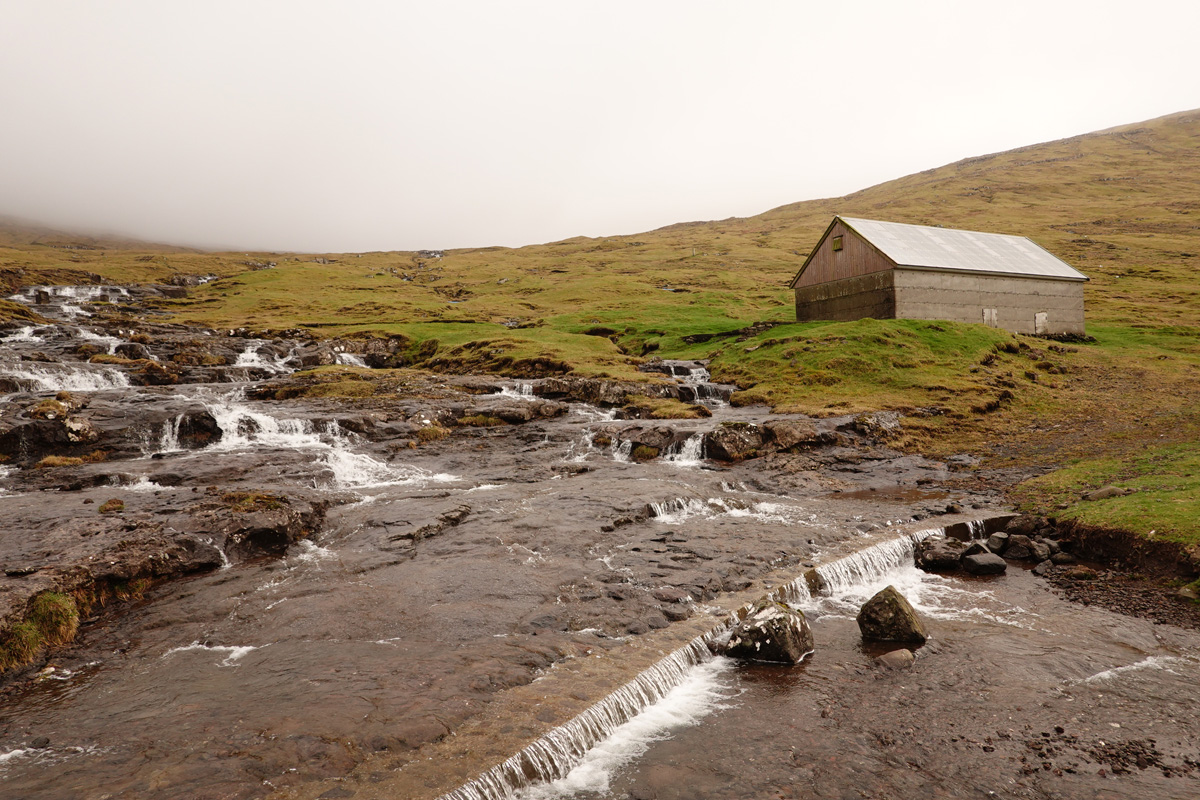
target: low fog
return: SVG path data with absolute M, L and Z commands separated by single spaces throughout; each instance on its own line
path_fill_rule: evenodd
M 752 215 L 780 204 L 847 193 L 872 184 L 965 158 L 1197 107 L 1194 35 L 1200 27 L 1200 4 L 1153 1 L 1134 4 L 1015 2 L 982 5 L 956 3 L 462 2 L 60 2 L 17 0 L 5 4 L 0 59 L 0 213 L 65 227 L 116 232 L 146 239 L 213 248 L 336 251 L 518 245 L 570 237 L 633 233 L 680 221 Z

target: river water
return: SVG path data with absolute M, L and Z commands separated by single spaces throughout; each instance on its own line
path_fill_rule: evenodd
M 985 582 L 928 576 L 911 568 L 911 541 L 955 517 L 930 516 L 954 499 L 979 519 L 997 511 L 992 497 L 944 490 L 945 465 L 864 445 L 811 456 L 778 456 L 725 467 L 705 460 L 695 433 L 728 421 L 761 422 L 767 411 L 714 405 L 712 419 L 676 422 L 680 445 L 652 463 L 632 463 L 620 439 L 594 444 L 614 424 L 610 411 L 574 404 L 564 416 L 497 428 L 461 429 L 447 439 L 398 449 L 389 435 L 354 433 L 336 401 L 249 401 L 243 391 L 258 379 L 292 370 L 288 349 L 246 344 L 241 382 L 163 387 L 131 387 L 123 372 L 62 357 L 58 363 L 16 360 L 72 336 L 66 324 L 10 331 L 0 372 L 31 390 L 5 399 L 26 404 L 66 387 L 89 398 L 89 414 L 149 418 L 139 450 L 115 464 L 84 465 L 80 472 L 105 478 L 63 491 L 31 468 L 0 473 L 0 509 L 9 535 L 36 536 L 120 496 L 131 514 L 173 520 L 205 489 L 290 492 L 331 503 L 321 528 L 279 557 L 260 558 L 163 584 L 83 625 L 74 645 L 56 654 L 38 675 L 9 689 L 0 708 L 0 796 L 16 798 L 485 797 L 1200 797 L 1200 731 L 1194 721 L 1200 646 L 1195 634 L 1061 601 L 1021 568 Z M 815 563 L 829 588 L 814 598 L 796 583 L 789 594 L 812 619 L 818 651 L 797 668 L 733 664 L 694 645 L 742 603 L 787 583 Z M 852 616 L 861 602 L 888 583 L 899 587 L 928 619 L 934 636 L 908 672 L 879 671 L 860 642 Z M 225 434 L 200 450 L 180 446 L 174 408 L 207 408 Z M 507 783 L 471 781 L 528 746 L 542 747 L 548 767 Z M 438 414 L 438 401 L 372 410 L 378 425 L 422 426 Z M 598 708 L 555 748 L 537 743 L 589 707 Z M 88 330 L 67 310 L 75 338 L 116 348 L 109 329 Z M 527 385 L 509 384 L 495 402 L 535 402 Z

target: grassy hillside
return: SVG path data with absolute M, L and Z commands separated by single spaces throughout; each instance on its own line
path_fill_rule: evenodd
M 749 218 L 679 224 L 641 234 L 600 239 L 579 238 L 529 247 L 450 250 L 442 258 L 403 251 L 347 254 L 209 253 L 80 237 L 19 225 L 0 225 L 0 280 L 7 284 L 78 281 L 89 273 L 113 282 L 164 282 L 181 273 L 224 276 L 162 306 L 178 321 L 261 330 L 308 328 L 327 336 L 406 335 L 424 363 L 442 370 L 492 370 L 534 375 L 547 365 L 584 374 L 633 377 L 644 356 L 711 358 L 714 376 L 744 387 L 734 399 L 820 415 L 886 407 L 906 411 L 904 444 L 938 454 L 963 449 L 991 454 L 990 464 L 1029 464 L 1098 457 L 1121 460 L 1152 442 L 1165 446 L 1200 441 L 1200 409 L 1195 392 L 1200 366 L 1200 110 L 967 160 L 874 186 L 844 197 L 795 203 Z M 833 214 L 1026 235 L 1092 277 L 1085 296 L 1088 329 L 1097 342 L 1064 346 L 975 326 L 905 321 L 795 324 L 788 282 Z M 779 323 L 777 327 L 726 336 L 757 322 Z

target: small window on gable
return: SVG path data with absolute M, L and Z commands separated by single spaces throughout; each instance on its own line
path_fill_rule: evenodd
M 841 251 L 843 248 L 843 237 L 839 235 L 832 238 L 832 251 Z

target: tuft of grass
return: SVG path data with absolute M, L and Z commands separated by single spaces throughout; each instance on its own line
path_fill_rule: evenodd
M 0 673 L 30 663 L 45 646 L 57 646 L 72 642 L 77 631 L 80 617 L 78 607 L 73 596 L 57 592 L 43 592 L 34 596 L 25 610 L 24 618 L 0 633 Z
M 118 498 L 113 498 L 106 501 L 99 506 L 98 510 L 100 514 L 118 513 L 123 512 L 125 508 L 125 502 Z
M 449 430 L 438 425 L 430 425 L 419 428 L 416 433 L 417 439 L 422 442 L 432 442 L 446 438 L 450 434 Z
M 281 508 L 286 504 L 286 499 L 274 494 L 262 492 L 250 492 L 239 491 L 222 494 L 221 500 L 235 512 L 242 513 L 265 510 L 272 510 Z
M 672 398 L 656 398 L 643 395 L 626 395 L 626 407 L 632 407 L 640 410 L 642 418 L 657 419 L 694 419 L 711 417 L 711 411 L 702 405 L 686 403 Z
M 658 448 L 646 445 L 640 445 L 634 447 L 631 453 L 631 458 L 636 461 L 647 461 L 658 457 L 660 452 Z
M 51 455 L 43 458 L 36 463 L 35 467 L 39 469 L 80 466 L 84 463 L 84 459 L 80 457 L 61 456 Z

